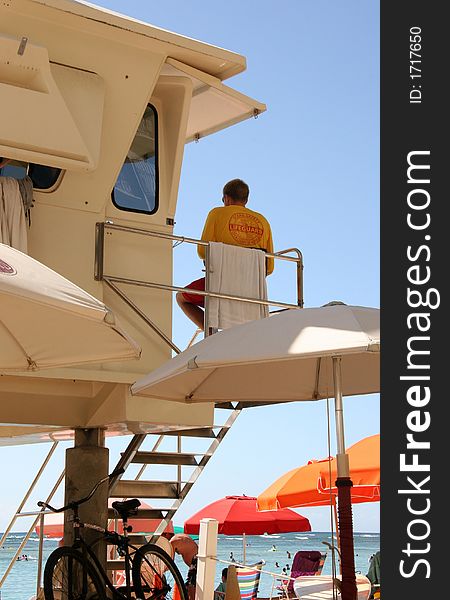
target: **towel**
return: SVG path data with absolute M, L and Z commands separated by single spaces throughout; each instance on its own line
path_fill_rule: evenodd
M 266 272 L 265 252 L 261 250 L 252 249 L 215 242 L 210 242 L 209 257 L 209 291 L 243 297 L 262 299 L 267 299 Z M 268 316 L 268 306 L 233 300 L 227 300 L 210 297 L 209 302 L 209 327 L 224 329 L 249 321 L 263 318 Z
M 0 176 L 0 243 L 3 243 L 23 252 L 27 254 L 27 235 L 25 213 L 22 198 L 20 192 L 18 180 L 14 178 Z

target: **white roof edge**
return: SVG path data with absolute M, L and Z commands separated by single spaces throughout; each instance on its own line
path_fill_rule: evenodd
M 122 29 L 177 46 L 200 55 L 207 55 L 210 60 L 217 59 L 217 69 L 209 74 L 224 80 L 246 70 L 246 59 L 243 55 L 173 32 L 155 26 L 150 24 L 82 0 L 27 0 L 33 3 L 96 21 L 102 24 Z

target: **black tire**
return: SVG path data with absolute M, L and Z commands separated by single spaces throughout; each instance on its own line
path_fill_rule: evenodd
M 150 544 L 146 544 L 138 549 L 133 557 L 132 574 L 133 584 L 136 600 L 175 600 L 174 591 L 177 585 L 180 600 L 188 600 L 187 590 L 181 574 L 173 560 L 163 549 L 156 545 Z
M 106 600 L 106 596 L 105 587 L 102 583 L 98 574 L 94 567 L 84 558 L 80 552 L 70 547 L 60 547 L 53 551 L 48 558 L 44 570 L 44 594 L 45 600 Z M 77 570 L 80 575 L 77 577 Z

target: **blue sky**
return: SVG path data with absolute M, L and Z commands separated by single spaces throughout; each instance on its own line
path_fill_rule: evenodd
M 133 0 L 102 0 L 98 4 L 173 31 L 241 53 L 247 58 L 247 71 L 225 82 L 230 86 L 267 104 L 268 111 L 255 120 L 251 119 L 186 147 L 180 186 L 175 233 L 199 238 L 207 212 L 220 204 L 222 187 L 227 180 L 238 177 L 247 181 L 251 189 L 249 207 L 263 213 L 271 222 L 276 250 L 296 246 L 304 252 L 305 306 L 318 306 L 334 300 L 365 306 L 379 306 L 379 6 L 377 1 L 345 0 L 289 0 L 269 1 L 165 0 L 161 2 Z M 227 494 L 257 495 L 282 473 L 313 458 L 324 458 L 328 453 L 325 401 L 249 409 L 242 413 L 176 516 L 179 524 L 204 505 Z M 379 395 L 344 399 L 346 445 L 379 431 Z M 181 286 L 201 275 L 201 264 L 190 246 L 175 249 L 174 283 Z M 269 280 L 269 297 L 290 302 L 295 299 L 295 270 L 279 266 Z M 379 504 L 354 506 L 355 531 L 379 531 Z M 189 321 L 174 306 L 174 341 L 183 348 L 194 331 Z M 300 511 L 310 519 L 314 530 L 330 529 L 327 509 L 316 508 Z M 13 496 L 0 500 L 1 516 L 16 508 Z M 26 449 L 15 449 L 16 453 L 26 456 Z M 45 452 L 37 448 L 33 460 Z

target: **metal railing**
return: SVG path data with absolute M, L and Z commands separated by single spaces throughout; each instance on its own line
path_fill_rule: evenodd
M 40 525 L 38 553 L 38 560 L 37 583 L 36 597 L 39 595 L 42 572 L 43 544 L 44 532 L 44 516 L 50 511 L 38 511 L 26 512 L 22 510 L 41 477 L 57 447 L 59 442 L 55 441 L 52 445 L 42 464 L 19 505 L 0 540 L 0 548 L 6 541 L 8 536 L 17 519 L 21 517 L 35 517 L 11 559 L 0 579 L 0 598 L 1 596 L 1 590 L 13 567 L 38 524 Z M 52 489 L 46 499 L 46 503 L 49 503 L 58 489 L 64 477 L 65 471 L 62 471 Z
M 276 307 L 284 309 L 303 308 L 303 257 L 301 251 L 295 247 L 273 253 L 266 253 L 265 257 L 296 263 L 296 280 L 297 304 L 286 303 L 281 301 L 267 300 L 213 292 L 208 289 L 209 255 L 209 243 L 198 239 L 151 230 L 114 224 L 112 221 L 96 222 L 94 279 L 98 281 L 103 281 L 162 339 L 178 354 L 180 350 L 173 342 L 116 284 L 122 284 L 176 292 L 188 292 L 205 297 L 205 335 L 209 334 L 208 298 L 217 298 Z M 113 230 L 175 241 L 179 243 L 187 243 L 206 247 L 205 259 L 206 279 L 205 291 L 150 281 L 145 281 L 110 275 L 104 273 L 105 238 L 105 230 Z

